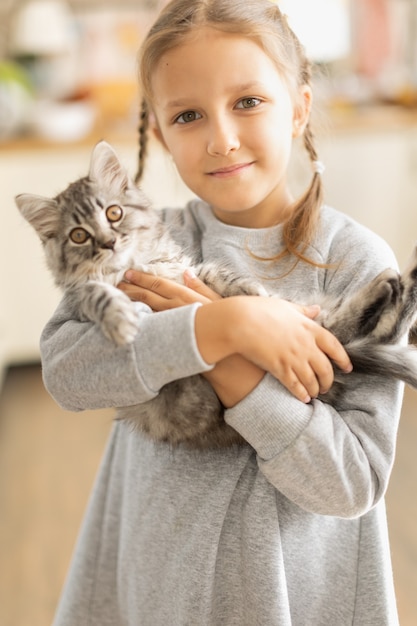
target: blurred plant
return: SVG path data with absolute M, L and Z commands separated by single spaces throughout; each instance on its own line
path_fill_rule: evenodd
M 0 61 L 0 139 L 9 137 L 20 132 L 29 122 L 31 107 L 33 100 L 33 91 L 31 82 L 27 74 L 21 66 L 16 63 L 9 61 Z

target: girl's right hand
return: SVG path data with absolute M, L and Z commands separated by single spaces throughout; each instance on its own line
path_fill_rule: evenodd
M 207 304 L 200 307 L 196 314 L 196 337 L 201 356 L 209 363 L 214 363 L 233 354 L 239 354 L 276 378 L 301 401 L 308 402 L 320 393 L 326 393 L 332 385 L 334 376 L 331 360 L 343 371 L 349 372 L 352 368 L 348 355 L 334 335 L 313 321 L 319 309 L 312 307 L 302 307 L 281 299 L 245 296 L 236 296 Z

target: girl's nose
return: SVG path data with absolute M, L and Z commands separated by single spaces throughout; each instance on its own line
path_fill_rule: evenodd
M 207 144 L 207 151 L 210 156 L 226 156 L 231 152 L 235 151 L 240 147 L 240 143 L 237 131 L 233 124 L 225 120 L 211 124 L 210 133 Z

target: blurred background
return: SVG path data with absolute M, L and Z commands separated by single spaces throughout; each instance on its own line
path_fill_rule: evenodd
M 87 171 L 92 147 L 101 137 L 112 143 L 133 174 L 136 168 L 138 103 L 140 98 L 136 83 L 136 53 L 142 39 L 164 1 L 147 0 L 0 0 L 0 179 L 2 239 L 0 250 L 0 620 L 1 626 L 47 626 L 51 621 L 87 498 L 111 424 L 112 412 L 101 411 L 76 415 L 60 410 L 43 390 L 39 360 L 39 334 L 60 298 L 47 273 L 39 241 L 15 208 L 13 196 L 24 191 L 52 196 Z M 283 0 L 279 2 L 316 64 L 314 118 L 321 158 L 327 164 L 324 178 L 328 202 L 374 230 L 389 242 L 403 267 L 417 238 L 417 0 Z M 417 442 L 416 393 L 407 389 L 399 436 L 397 457 L 387 501 L 392 541 L 393 563 L 402 626 L 417 624 L 417 552 L 416 503 L 417 466 L 414 459 Z M 176 175 L 171 162 L 156 143 L 152 143 L 143 186 L 156 205 L 182 205 L 191 195 Z M 292 181 L 296 191 L 303 189 L 310 174 L 302 150 L 293 151 Z

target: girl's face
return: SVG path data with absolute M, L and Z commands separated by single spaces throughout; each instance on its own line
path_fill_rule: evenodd
M 209 203 L 218 219 L 228 224 L 251 228 L 267 227 L 286 219 L 293 199 L 287 185 L 287 171 L 293 137 L 301 135 L 306 125 L 310 108 L 311 94 L 308 86 L 302 90 L 301 104 L 294 108 L 287 85 L 271 59 L 255 42 L 248 38 L 205 27 L 199 30 L 197 35 L 163 55 L 156 67 L 152 81 L 154 111 L 157 122 L 157 134 L 171 154 L 181 176 L 190 189 L 199 197 Z

